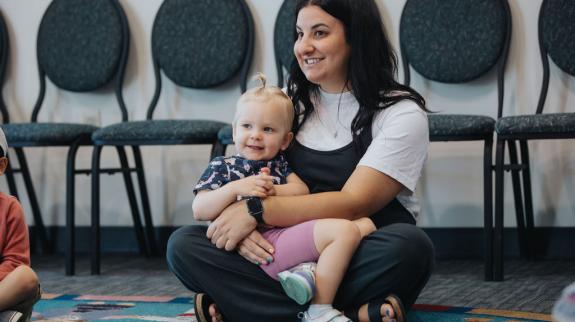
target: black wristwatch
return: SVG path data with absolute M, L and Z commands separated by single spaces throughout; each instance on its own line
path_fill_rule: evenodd
M 265 223 L 263 219 L 263 208 L 261 199 L 258 197 L 251 197 L 247 199 L 247 206 L 249 214 L 256 219 L 257 223 L 259 224 L 263 224 Z

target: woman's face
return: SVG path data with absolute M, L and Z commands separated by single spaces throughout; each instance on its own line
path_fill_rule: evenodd
M 299 11 L 296 23 L 297 39 L 294 45 L 294 52 L 300 68 L 309 81 L 320 86 L 324 90 L 328 92 L 340 92 L 345 88 L 347 77 L 347 69 L 350 52 L 350 48 L 346 41 L 344 26 L 341 21 L 330 15 L 318 6 L 311 5 L 303 8 Z

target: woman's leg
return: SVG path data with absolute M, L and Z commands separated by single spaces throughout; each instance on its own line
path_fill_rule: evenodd
M 33 298 L 38 293 L 38 278 L 34 271 L 29 267 L 25 265 L 21 265 L 5 277 L 0 283 L 0 311 L 12 308 L 20 303 Z
M 167 256 L 169 268 L 187 288 L 195 292 L 204 292 L 210 295 L 217 304 L 218 311 L 226 317 L 227 322 L 242 321 L 266 321 L 291 322 L 296 321 L 298 312 L 305 311 L 305 307 L 299 305 L 285 295 L 279 282 L 272 279 L 258 266 L 249 262 L 235 252 L 228 252 L 218 249 L 206 238 L 206 226 L 187 226 L 179 229 L 172 234 L 168 243 Z
M 369 302 L 376 299 L 382 299 L 391 294 L 397 295 L 408 310 L 413 304 L 428 280 L 434 263 L 434 252 L 432 243 L 425 233 L 415 225 L 399 223 L 385 226 L 364 238 L 354 255 L 347 272 L 341 284 L 335 299 L 334 306 L 341 309 L 356 309 Z
M 255 265 L 250 263 L 234 252 L 226 252 L 215 248 L 205 236 L 206 228 L 202 226 L 188 226 L 180 229 L 171 236 L 167 251 L 167 257 L 170 268 L 186 287 L 195 292 L 206 292 L 214 299 L 223 315 L 230 321 L 296 321 L 298 312 L 305 311 L 305 307 L 300 306 L 285 295 L 280 285 Z M 434 256 L 432 243 L 422 230 L 411 224 L 394 224 L 384 227 L 364 238 L 353 257 L 334 300 L 334 306 L 341 309 L 356 309 L 371 300 L 384 298 L 390 294 L 396 294 L 408 309 L 413 304 L 430 276 Z
M 317 250 L 320 254 L 315 272 L 317 293 L 312 300 L 312 304 L 332 304 L 338 288 L 345 274 L 350 261 L 358 245 L 361 240 L 360 231 L 357 225 L 350 221 L 342 219 L 323 219 L 317 221 L 314 228 L 314 239 Z

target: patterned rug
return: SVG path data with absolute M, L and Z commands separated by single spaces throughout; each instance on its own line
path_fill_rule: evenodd
M 35 306 L 32 321 L 60 322 L 77 321 L 110 321 L 129 322 L 148 321 L 171 322 L 196 322 L 193 307 L 193 298 L 134 296 L 109 296 L 75 295 L 43 294 L 42 299 Z M 505 321 L 509 322 L 530 321 L 553 321 L 549 315 L 525 312 L 496 310 L 417 304 L 407 317 L 410 322 L 452 321 L 473 322 L 494 322 Z

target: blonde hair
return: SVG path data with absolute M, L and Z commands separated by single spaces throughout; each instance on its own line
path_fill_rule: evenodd
M 262 72 L 255 74 L 254 79 L 260 82 L 260 85 L 250 89 L 243 94 L 241 96 L 238 100 L 236 107 L 236 113 L 233 120 L 234 126 L 237 120 L 239 108 L 240 105 L 249 101 L 272 101 L 280 105 L 287 111 L 287 117 L 286 124 L 288 131 L 291 131 L 293 126 L 294 113 L 294 107 L 292 102 L 288 95 L 282 91 L 279 87 L 273 86 L 266 86 L 267 82 L 266 76 Z

